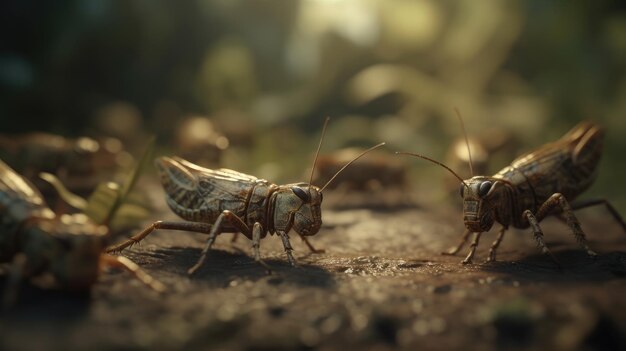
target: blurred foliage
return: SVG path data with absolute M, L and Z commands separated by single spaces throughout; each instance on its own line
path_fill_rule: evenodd
M 135 226 L 138 222 L 147 218 L 150 213 L 149 209 L 141 203 L 147 200 L 137 192 L 132 193 L 137 182 L 142 172 L 151 162 L 155 145 L 155 138 L 151 137 L 141 157 L 131 169 L 124 175 L 122 184 L 111 181 L 100 182 L 92 193 L 85 199 L 69 191 L 62 182 L 53 174 L 43 172 L 38 175 L 56 189 L 60 198 L 66 203 L 82 212 L 97 225 L 104 225 L 115 231 Z
M 67 135 L 110 135 L 122 139 L 130 150 L 137 149 L 151 132 L 160 136 L 159 153 L 177 153 L 176 128 L 189 116 L 206 116 L 229 141 L 229 148 L 223 151 L 222 165 L 277 181 L 303 180 L 310 164 L 324 116 L 333 116 L 322 153 L 345 147 L 370 145 L 384 139 L 392 150 L 401 149 L 424 153 L 442 159 L 461 131 L 452 108 L 460 108 L 471 136 L 492 128 L 509 131 L 524 151 L 557 138 L 582 119 L 594 119 L 607 127 L 606 151 L 598 180 L 588 196 L 610 195 L 622 211 L 626 213 L 626 167 L 621 157 L 626 151 L 626 41 L 626 5 L 618 0 L 604 0 L 591 2 L 467 0 L 284 0 L 146 1 L 62 0 L 53 2 L 7 1 L 0 5 L 0 117 L 4 134 L 40 130 Z M 425 200 L 442 199 L 446 189 L 442 170 L 414 161 L 413 187 Z M 495 154 L 488 171 L 496 171 L 516 155 Z

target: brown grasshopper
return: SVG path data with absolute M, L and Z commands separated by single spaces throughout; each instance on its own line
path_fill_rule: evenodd
M 108 267 L 120 268 L 128 271 L 145 284 L 158 291 L 164 290 L 164 286 L 144 272 L 134 263 L 127 258 L 108 255 L 103 253 L 108 238 L 107 227 L 95 224 L 82 214 L 57 216 L 45 203 L 40 193 L 24 178 L 16 173 L 5 162 L 0 161 L 0 263 L 10 263 L 9 278 L 4 297 L 5 306 L 11 304 L 16 300 L 19 283 L 23 278 L 52 278 L 51 287 L 69 290 L 86 290 L 95 283 L 102 269 Z
M 161 178 L 161 182 L 166 192 L 166 201 L 172 211 L 189 222 L 175 222 L 157 221 L 126 241 L 108 248 L 106 252 L 118 252 L 142 240 L 156 229 L 180 230 L 208 234 L 208 238 L 198 262 L 187 271 L 190 275 L 197 271 L 205 261 L 209 251 L 220 233 L 230 232 L 241 233 L 252 241 L 254 259 L 269 271 L 269 267 L 261 260 L 259 248 L 261 239 L 268 234 L 277 234 L 281 238 L 289 263 L 295 265 L 288 234 L 292 228 L 302 239 L 312 252 L 319 252 L 309 243 L 307 236 L 315 235 L 321 227 L 321 205 L 324 190 L 344 169 L 367 153 L 385 144 L 381 143 L 364 151 L 342 167 L 322 188 L 310 184 L 328 120 L 326 119 L 315 157 L 309 183 L 296 183 L 284 185 L 277 185 L 263 179 L 228 169 L 215 170 L 204 168 L 179 158 L 160 157 L 156 160 L 155 165 Z
M 626 231 L 626 225 L 620 215 L 606 199 L 591 200 L 570 205 L 571 201 L 590 186 L 595 178 L 596 170 L 602 151 L 604 133 L 602 128 L 590 122 L 582 122 L 558 140 L 540 147 L 515 159 L 512 163 L 493 176 L 474 176 L 470 161 L 471 178 L 464 180 L 446 165 L 423 155 L 403 152 L 396 153 L 415 156 L 442 166 L 455 176 L 461 183 L 460 194 L 463 199 L 463 217 L 466 229 L 459 244 L 442 254 L 454 255 L 462 249 L 471 233 L 475 233 L 470 251 L 462 263 L 466 264 L 471 263 L 480 239 L 481 233 L 489 231 L 495 222 L 501 223 L 501 228 L 497 237 L 490 248 L 488 262 L 495 261 L 496 251 L 504 236 L 506 230 L 511 226 L 522 229 L 531 227 L 535 238 L 543 253 L 549 255 L 556 260 L 545 244 L 539 223 L 548 215 L 559 215 L 569 226 L 581 247 L 591 256 L 597 256 L 588 246 L 585 235 L 573 211 L 577 209 L 603 204 Z
M 39 172 L 49 172 L 58 175 L 70 189 L 81 192 L 91 190 L 100 180 L 105 175 L 110 175 L 131 156 L 124 150 L 120 140 L 113 138 L 99 138 L 98 140 L 87 137 L 72 139 L 53 134 L 36 132 L 16 136 L 12 136 L 0 134 L 0 157 L 16 171 L 37 185 L 39 181 L 38 176 Z

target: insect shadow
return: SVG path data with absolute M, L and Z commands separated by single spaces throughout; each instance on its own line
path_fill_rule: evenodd
M 555 257 L 561 262 L 560 266 L 546 260 L 542 253 L 532 254 L 512 262 L 498 261 L 480 266 L 480 269 L 487 272 L 504 274 L 513 279 L 561 283 L 580 281 L 607 281 L 626 278 L 626 251 L 611 251 L 592 259 L 578 250 L 566 249 L 554 252 Z
M 258 269 L 258 263 L 243 250 L 228 251 L 217 249 L 213 249 L 212 255 L 207 258 L 207 264 L 196 273 L 197 277 L 210 284 L 227 285 L 236 277 L 254 281 L 265 279 L 271 284 L 280 284 L 285 283 L 303 286 L 328 287 L 336 284 L 330 272 L 318 266 L 304 263 L 300 263 L 295 270 L 291 265 L 278 257 L 267 259 L 267 262 L 272 264 L 274 274 L 270 276 Z M 141 254 L 159 259 L 153 266 L 154 271 L 164 270 L 184 276 L 190 263 L 194 263 L 197 256 L 202 252 L 200 248 L 174 246 L 170 247 L 157 249 L 153 252 L 142 252 Z

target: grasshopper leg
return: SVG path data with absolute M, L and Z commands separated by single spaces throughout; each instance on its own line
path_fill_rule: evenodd
M 138 243 L 157 229 L 165 229 L 186 231 L 204 233 L 209 233 L 211 226 L 210 224 L 195 222 L 180 222 L 158 221 L 152 224 L 139 233 L 133 236 L 127 240 L 121 243 L 107 247 L 105 251 L 106 253 L 117 252 L 121 251 Z
M 291 266 L 296 266 L 295 260 L 292 254 L 293 249 L 290 243 L 289 238 L 286 232 L 281 231 L 277 231 L 278 235 L 281 237 L 284 248 L 284 250 L 288 258 L 288 260 Z
M 228 210 L 224 210 L 217 218 L 209 233 L 209 236 L 199 259 L 195 265 L 188 270 L 187 274 L 192 275 L 203 265 L 216 238 L 222 231 L 222 226 L 226 223 L 230 224 L 249 238 L 251 237 L 251 232 L 248 226 L 237 216 Z
M 571 204 L 572 210 L 576 210 L 585 208 L 600 205 L 605 205 L 606 208 L 613 217 L 621 226 L 626 233 L 626 223 L 622 217 L 619 213 L 607 199 L 592 199 Z
M 305 236 L 299 234 L 300 236 L 300 237 L 307 246 L 312 253 L 325 253 L 325 250 L 323 249 L 316 249 L 308 240 Z
M 152 289 L 158 292 L 163 292 L 167 289 L 162 283 L 155 279 L 147 273 L 141 269 L 138 265 L 129 259 L 125 257 L 117 256 L 113 256 L 106 254 L 100 255 L 100 262 L 103 267 L 110 267 L 119 268 L 127 271 L 133 275 L 137 279 Z
M 500 244 L 502 240 L 507 229 L 507 227 L 506 226 L 502 226 L 495 241 L 493 242 L 489 252 L 489 257 L 487 261 L 488 262 L 495 262 L 496 260 L 496 251 Z
M 18 253 L 14 258 L 10 267 L 8 279 L 3 296 L 2 305 L 3 308 L 8 308 L 12 306 L 16 303 L 19 291 L 20 285 L 24 272 L 27 262 L 27 256 L 22 253 Z
M 580 225 L 580 223 L 574 214 L 573 211 L 568 202 L 563 195 L 559 193 L 555 193 L 541 206 L 537 212 L 536 219 L 540 221 L 553 211 L 553 209 L 558 206 L 562 209 L 562 214 L 573 233 L 579 245 L 586 251 L 589 256 L 594 257 L 598 255 L 589 248 L 585 235 Z
M 528 221 L 533 231 L 534 237 L 537 242 L 538 246 L 540 246 L 543 254 L 549 255 L 553 261 L 560 267 L 562 266 L 546 245 L 543 239 L 543 233 L 538 223 L 537 219 L 530 210 L 525 210 L 523 215 Z
M 470 246 L 470 251 L 467 256 L 462 262 L 462 264 L 468 264 L 472 263 L 473 257 L 477 248 L 479 241 L 482 232 L 475 232 L 474 234 L 474 238 Z
M 463 247 L 467 241 L 468 238 L 471 233 L 470 230 L 466 229 L 461 239 L 460 243 L 456 246 L 452 247 L 448 250 L 440 253 L 443 255 L 456 255 Z
M 261 236 L 263 229 L 260 223 L 256 222 L 253 227 L 252 236 L 253 237 L 252 244 L 254 256 L 255 261 L 265 268 L 270 275 L 271 273 L 271 268 L 261 259 L 260 252 L 260 244 Z

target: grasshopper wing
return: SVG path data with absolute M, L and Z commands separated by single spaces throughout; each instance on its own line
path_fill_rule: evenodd
M 193 173 L 202 174 L 208 177 L 216 177 L 234 181 L 243 181 L 254 182 L 259 179 L 250 175 L 239 172 L 229 169 L 222 168 L 215 170 L 199 166 L 183 159 L 178 157 L 173 158 L 180 164 L 186 168 Z
M 226 169 L 215 170 L 204 168 L 179 158 L 160 158 L 157 163 L 161 176 L 161 180 L 167 195 L 167 203 L 173 211 L 183 218 L 189 220 L 214 220 L 223 210 L 228 210 L 239 216 L 245 216 L 246 207 L 255 186 L 268 183 L 268 182 L 246 174 Z

